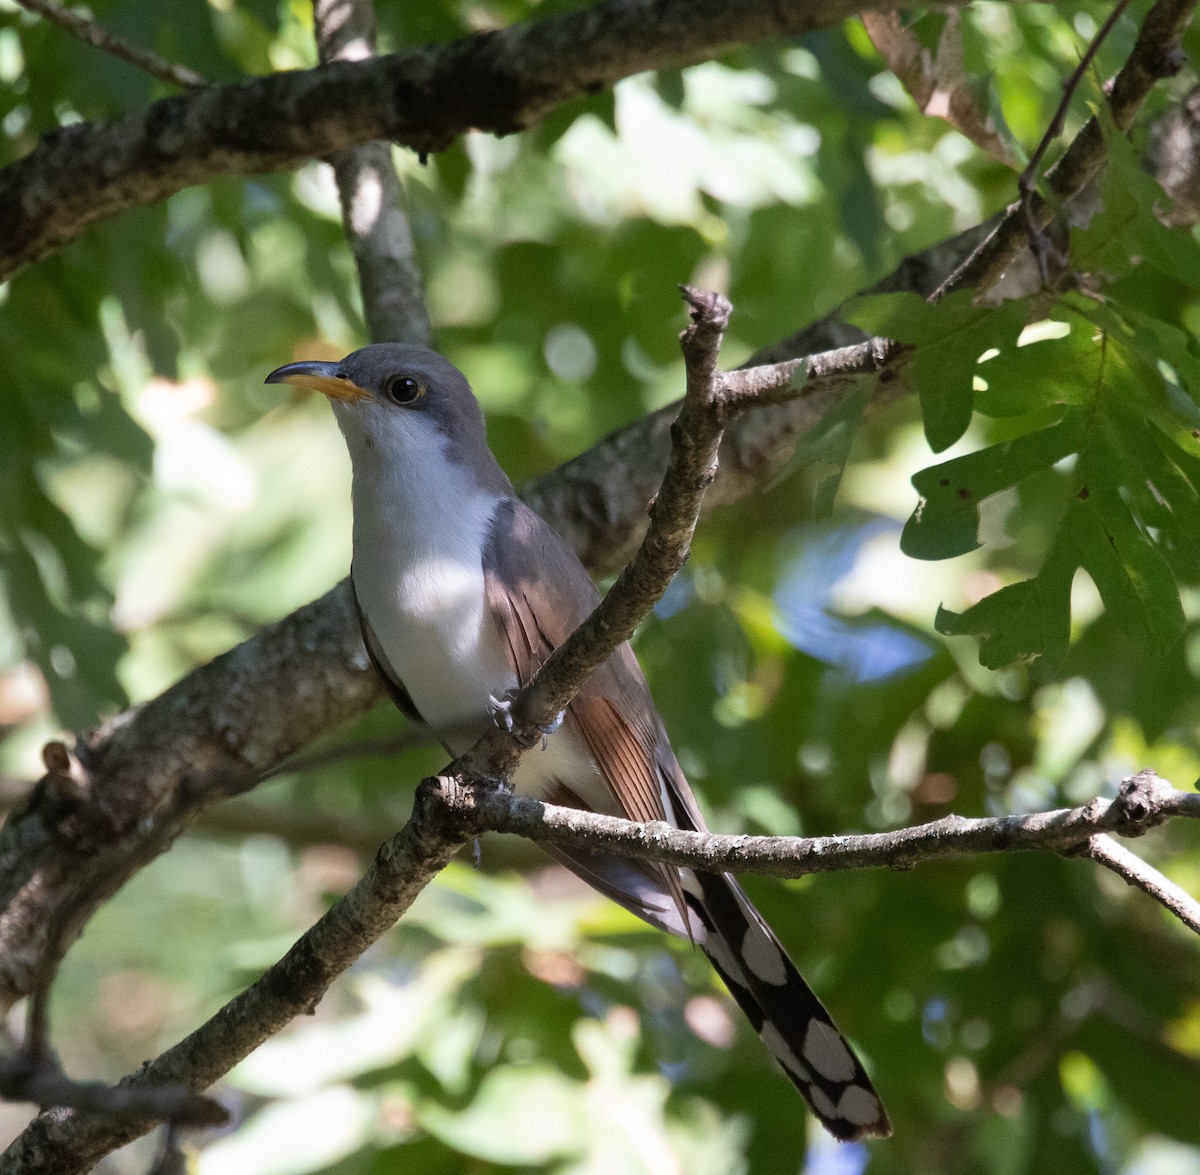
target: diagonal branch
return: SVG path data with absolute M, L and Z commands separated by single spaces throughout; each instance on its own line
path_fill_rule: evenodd
M 1107 835 L 1096 835 L 1088 840 L 1081 854 L 1119 875 L 1129 884 L 1138 888 L 1159 903 L 1186 926 L 1200 935 L 1200 902 L 1143 860 Z
M 1127 132 L 1152 89 L 1164 78 L 1175 76 L 1186 62 L 1180 43 L 1194 13 L 1197 0 L 1158 0 L 1143 21 L 1133 50 L 1111 86 L 1107 114 L 1118 131 Z M 969 288 L 988 291 L 1003 277 L 1006 270 L 1031 243 L 1031 234 L 1045 230 L 1059 209 L 1035 192 L 1013 204 L 991 234 L 935 293 L 935 300 L 955 290 Z M 1086 187 L 1102 169 L 1106 156 L 1102 119 L 1093 114 L 1046 177 L 1051 195 L 1061 205 Z
M 57 0 L 15 0 L 24 8 L 63 28 L 78 39 L 126 62 L 167 84 L 187 90 L 209 86 L 209 80 L 190 68 L 170 62 L 149 51 L 129 43 L 107 31 L 88 13 L 68 7 Z

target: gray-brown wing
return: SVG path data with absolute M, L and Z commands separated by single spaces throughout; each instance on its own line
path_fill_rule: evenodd
M 527 684 L 552 650 L 562 643 L 592 610 L 600 596 L 582 564 L 553 530 L 518 499 L 500 503 L 484 553 L 485 596 L 521 685 Z M 567 719 L 575 725 L 613 791 L 614 811 L 637 821 L 665 820 L 658 764 L 658 721 L 643 674 L 629 646 L 624 643 L 584 686 L 568 710 Z
M 561 538 L 524 504 L 514 498 L 499 505 L 484 553 L 485 596 L 521 685 L 527 684 L 552 650 L 562 643 L 592 610 L 600 597 L 585 569 Z M 581 689 L 564 720 L 582 738 L 612 794 L 609 812 L 640 822 L 669 819 L 663 803 L 663 786 L 675 787 L 682 778 L 659 721 L 643 674 L 630 647 L 624 643 Z M 687 926 L 686 908 L 677 869 L 652 867 Z M 577 794 L 571 780 L 561 780 L 564 790 Z M 662 763 L 671 764 L 664 776 Z M 696 807 L 689 793 L 688 805 Z

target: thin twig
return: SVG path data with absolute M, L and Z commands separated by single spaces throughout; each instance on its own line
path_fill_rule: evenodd
M 1060 102 L 1029 162 L 1018 178 L 1017 184 L 1030 235 L 1031 244 L 1037 261 L 1043 285 L 1049 284 L 1050 277 L 1047 260 L 1048 244 L 1045 234 L 1035 224 L 1032 209 L 1032 198 L 1035 190 L 1037 172 L 1051 142 L 1062 132 L 1069 104 L 1085 73 L 1107 36 L 1127 7 L 1129 0 L 1118 0 L 1110 13 L 1087 47 L 1077 66 L 1064 85 Z M 1056 257 L 1061 265 L 1064 261 Z
M 1157 82 L 1178 72 L 1183 63 L 1179 41 L 1191 20 L 1197 0 L 1157 0 L 1142 22 L 1134 49 L 1113 83 L 1109 99 L 1109 117 L 1118 131 L 1127 131 L 1139 109 Z M 969 288 L 989 290 L 1030 242 L 1030 228 L 1040 232 L 1049 224 L 1055 211 L 1035 191 L 1026 210 L 1021 200 L 1012 205 L 994 230 L 936 291 L 930 301 L 936 301 L 955 290 Z M 1104 133 L 1099 119 L 1093 115 L 1047 175 L 1051 194 L 1060 202 L 1076 195 L 1098 174 L 1106 159 Z
M 1024 815 L 970 819 L 951 815 L 930 823 L 882 833 L 811 838 L 780 836 L 721 835 L 680 830 L 663 823 L 641 824 L 600 814 L 548 805 L 531 799 L 500 794 L 483 796 L 474 802 L 473 831 L 490 830 L 518 834 L 534 840 L 618 853 L 626 857 L 659 861 L 714 872 L 750 872 L 792 878 L 814 873 L 880 867 L 904 869 L 929 861 L 993 851 L 1050 851 L 1074 853 L 1102 832 L 1134 837 L 1173 817 L 1200 819 L 1200 794 L 1178 791 L 1149 771 L 1125 779 L 1115 800 L 1096 799 L 1081 807 Z M 454 804 L 458 797 L 448 792 L 447 802 Z
M 1196 933 L 1200 934 L 1200 904 L 1180 887 L 1165 877 L 1162 873 L 1107 835 L 1096 835 L 1089 839 L 1082 855 L 1111 870 L 1131 885 L 1143 891 Z
M 860 343 L 776 364 L 741 368 L 723 373 L 721 400 L 726 419 L 731 420 L 750 411 L 803 398 L 811 394 L 815 382 L 824 387 L 841 382 L 848 384 L 865 375 L 886 375 L 901 364 L 911 353 L 912 347 L 881 337 L 872 337 Z
M 681 286 L 692 321 L 681 337 L 688 383 L 672 435 L 671 456 L 650 512 L 650 525 L 635 555 L 588 619 L 548 657 L 532 681 L 515 697 L 511 711 L 515 721 L 511 734 L 497 729 L 488 733 L 449 770 L 461 778 L 508 778 L 522 754 L 539 740 L 539 730 L 565 709 L 587 678 L 625 641 L 660 599 L 673 578 L 686 561 L 705 490 L 715 476 L 725 414 L 716 357 L 731 308 L 722 296 Z
M 47 958 L 29 997 L 25 1037 L 15 1055 L 0 1058 L 0 1099 L 17 1102 L 32 1102 L 41 1108 L 69 1109 L 100 1115 L 110 1120 L 160 1121 L 191 1126 L 215 1126 L 227 1122 L 228 1114 L 220 1103 L 176 1083 L 150 1084 L 136 1090 L 123 1083 L 114 1087 L 102 1082 L 72 1080 L 63 1071 L 50 1043 L 49 1002 L 55 972 L 54 959 Z
M 69 8 L 55 0 L 16 0 L 22 7 L 63 28 L 83 42 L 110 54 L 171 85 L 185 89 L 198 89 L 211 84 L 207 78 L 187 67 L 169 62 L 150 51 L 133 45 L 110 33 L 97 23 L 92 15 L 82 10 Z

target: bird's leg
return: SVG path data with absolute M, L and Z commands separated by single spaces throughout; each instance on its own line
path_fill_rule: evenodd
M 520 690 L 513 688 L 503 692 L 499 697 L 492 695 L 488 697 L 490 715 L 494 724 L 508 733 L 522 746 L 531 747 L 536 740 L 526 740 L 514 732 L 513 703 Z M 561 727 L 565 712 L 560 711 L 548 725 L 538 725 L 537 729 L 540 731 L 543 751 L 547 748 L 549 735 L 553 734 Z

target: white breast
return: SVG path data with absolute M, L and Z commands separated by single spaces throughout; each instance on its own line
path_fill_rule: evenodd
M 406 460 L 381 460 L 378 448 L 355 443 L 345 428 L 354 464 L 354 581 L 359 603 L 384 654 L 424 719 L 456 755 L 467 750 L 490 723 L 489 697 L 501 697 L 519 684 L 486 601 L 482 558 L 498 497 L 481 491 L 472 474 L 447 460 L 442 437 L 431 431 L 426 445 L 406 447 Z M 513 782 L 521 794 L 545 795 L 556 781 L 570 782 L 581 795 L 608 795 L 585 748 L 566 730 L 553 734 L 545 751 L 535 748 L 523 758 Z
M 452 486 L 452 492 L 402 499 L 383 485 L 361 490 L 356 476 L 355 499 L 354 578 L 359 601 L 387 659 L 401 679 L 422 716 L 457 751 L 487 717 L 489 694 L 498 696 L 517 684 L 485 604 L 482 552 L 497 500 L 470 487 Z M 384 510 L 380 504 L 407 501 L 403 509 Z M 465 724 L 467 733 L 451 737 Z M 456 471 L 450 466 L 441 475 Z

